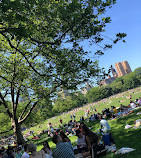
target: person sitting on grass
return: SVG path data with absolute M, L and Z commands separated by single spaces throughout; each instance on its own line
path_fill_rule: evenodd
M 65 134 L 63 131 L 60 131 L 60 135 L 62 139 L 63 142 L 70 142 L 70 140 Z
M 113 113 L 116 115 L 118 112 L 117 108 L 113 106 Z
M 28 149 L 30 153 L 31 151 L 31 155 L 30 158 L 46 158 L 45 153 L 43 150 L 39 151 L 36 151 L 37 148 L 35 144 L 31 143 L 28 145 Z
M 132 109 L 136 108 L 136 103 L 135 105 L 134 101 L 130 101 L 130 106 Z
M 84 158 L 91 155 L 92 157 L 92 151 L 95 147 L 96 149 L 96 147 L 99 143 L 99 137 L 97 136 L 98 135 L 89 130 L 89 128 L 84 124 L 82 127 L 82 132 L 85 136 L 85 140 L 88 147 L 88 152 L 86 152 L 82 154 Z
M 141 106 L 141 96 L 137 102 L 138 105 Z
M 74 153 L 72 146 L 70 142 L 62 142 L 62 139 L 60 135 L 54 135 L 52 139 L 53 143 L 57 144 L 56 145 L 56 147 L 53 151 L 52 154 L 53 158 L 75 158 Z
M 86 143 L 85 138 L 85 134 L 84 136 L 80 130 L 79 128 L 77 131 L 76 129 L 76 136 L 78 137 L 77 142 L 77 148 L 83 148 L 87 146 Z
M 21 158 L 22 156 L 22 146 L 19 146 L 17 147 L 16 158 Z
M 52 152 L 49 145 L 47 141 L 45 141 L 44 143 L 43 141 L 43 146 L 42 151 L 43 149 L 46 155 L 46 157 L 52 158 L 50 157 L 52 157 Z M 47 156 L 47 155 L 48 155 L 49 156 Z
M 22 158 L 29 158 L 30 157 L 28 153 L 29 153 L 28 146 L 28 144 L 25 144 L 24 147 L 24 152 L 22 156 Z

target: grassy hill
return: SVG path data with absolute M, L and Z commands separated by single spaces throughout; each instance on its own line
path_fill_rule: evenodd
M 133 113 L 123 117 L 117 119 L 111 120 L 108 121 L 112 129 L 112 133 L 115 139 L 116 143 L 117 149 L 120 149 L 122 147 L 130 147 L 136 149 L 135 151 L 125 155 L 116 155 L 113 153 L 111 153 L 105 156 L 105 158 L 117 158 L 121 157 L 126 158 L 140 158 L 141 152 L 140 147 L 141 149 L 141 128 L 139 129 L 130 128 L 129 130 L 125 129 L 125 125 L 129 123 L 132 127 L 134 125 L 134 121 L 138 120 L 136 119 L 141 119 L 141 115 L 137 115 L 136 116 L 137 112 L 141 111 L 141 108 L 137 109 Z M 90 106 L 94 107 L 100 112 L 105 108 L 112 106 L 114 106 L 119 107 L 121 103 L 122 104 L 124 105 L 128 105 L 130 101 L 128 97 L 130 93 L 132 96 L 132 100 L 134 100 L 137 98 L 141 97 L 141 87 L 140 87 L 115 95 L 110 97 L 94 103 L 85 105 L 85 106 L 78 108 L 63 114 L 49 119 L 39 125 L 36 126 L 31 128 L 30 130 L 34 130 L 34 131 L 37 135 L 40 131 L 45 130 L 48 128 L 48 124 L 50 121 L 53 125 L 53 127 L 58 127 L 60 123 L 59 120 L 61 117 L 63 121 L 63 123 L 67 123 L 70 119 L 70 115 L 74 113 L 75 113 L 76 117 L 76 121 L 79 121 L 80 116 L 85 115 L 85 110 L 86 110 L 91 107 Z M 48 140 L 50 146 L 53 148 L 56 146 L 52 143 L 51 138 L 48 138 L 45 133 L 43 134 L 40 139 L 32 141 L 33 142 L 37 145 L 39 151 L 42 147 L 42 143 L 46 140 Z M 99 121 L 94 121 L 96 122 L 86 122 L 87 125 L 92 128 L 93 132 L 100 128 Z M 70 137 L 73 146 L 75 146 L 77 137 L 75 136 Z M 27 132 L 26 130 L 25 133 Z

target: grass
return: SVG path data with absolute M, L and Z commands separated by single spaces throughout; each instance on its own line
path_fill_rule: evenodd
M 141 118 L 141 115 L 137 115 L 136 116 L 137 112 L 141 111 L 141 108 L 137 109 L 133 113 L 123 117 L 117 119 L 111 120 L 108 121 L 111 127 L 113 136 L 116 142 L 117 149 L 119 149 L 123 147 L 130 147 L 136 149 L 136 150 L 128 154 L 120 155 L 116 155 L 112 153 L 107 154 L 104 158 L 120 158 L 118 157 L 127 158 L 140 158 L 141 156 L 141 128 L 139 129 L 135 129 L 131 128 L 129 129 L 125 129 L 125 125 L 129 123 L 132 127 L 134 125 L 134 121 Z M 140 87 L 112 96 L 95 103 L 92 103 L 91 106 L 93 106 L 97 108 L 99 113 L 100 112 L 105 108 L 107 108 L 111 106 L 116 106 L 117 108 L 120 104 L 127 105 L 129 104 L 129 99 L 126 98 L 128 97 L 130 93 L 132 96 L 132 100 L 134 100 L 137 98 L 141 97 L 141 87 Z M 84 110 L 90 108 L 89 104 L 82 107 L 78 109 L 76 109 L 67 113 L 62 114 L 62 115 L 51 118 L 40 124 L 40 129 L 38 124 L 37 126 L 31 128 L 30 130 L 34 130 L 38 135 L 38 132 L 42 130 L 46 130 L 48 128 L 47 126 L 50 121 L 52 123 L 54 127 L 59 125 L 60 124 L 59 119 L 62 118 L 63 122 L 63 123 L 67 123 L 70 119 L 70 116 L 74 111 L 76 115 L 76 121 L 78 121 L 80 117 L 80 116 L 84 115 Z M 51 138 L 48 138 L 44 133 L 39 140 L 29 140 L 33 142 L 37 145 L 37 147 L 38 151 L 39 150 L 43 147 L 42 145 L 45 140 L 46 140 L 50 143 L 49 144 L 52 149 L 55 148 L 55 144 L 52 143 Z M 86 123 L 90 128 L 91 126 L 92 131 L 96 131 L 100 128 L 99 121 L 94 121 L 96 122 L 90 122 Z M 69 138 L 71 141 L 73 146 L 77 145 L 76 144 L 77 136 L 73 136 Z

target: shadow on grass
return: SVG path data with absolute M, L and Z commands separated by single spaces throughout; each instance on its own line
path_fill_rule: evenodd
M 135 158 L 141 158 L 141 128 L 135 129 L 134 128 L 126 129 L 125 128 L 126 123 L 130 124 L 134 124 L 134 121 L 140 118 L 141 116 L 137 115 L 136 116 L 137 112 L 141 111 L 141 108 L 136 110 L 135 109 L 134 113 L 130 114 L 126 116 L 113 121 L 114 125 L 112 127 L 112 133 L 115 139 L 116 145 L 118 150 L 119 149 L 123 147 L 128 147 L 136 149 L 136 150 L 127 154 L 121 155 L 116 155 L 113 153 L 108 154 L 104 157 L 103 158 Z
M 141 111 L 141 108 L 136 110 L 133 113 L 123 117 L 113 120 L 110 121 L 110 125 L 112 128 L 112 133 L 116 143 L 117 149 L 119 149 L 123 147 L 128 147 L 136 149 L 136 150 L 127 154 L 121 155 L 115 155 L 115 153 L 109 153 L 105 156 L 102 158 L 141 158 L 141 128 L 139 129 L 135 129 L 131 128 L 129 129 L 125 129 L 125 126 L 127 123 L 133 125 L 135 120 L 139 119 L 141 116 L 141 115 L 137 115 L 136 116 L 137 112 Z M 47 134 L 42 134 L 40 138 L 41 139 L 35 140 L 30 140 L 30 142 L 32 142 L 36 144 L 38 146 L 42 145 L 45 140 L 46 140 L 49 142 L 51 142 L 52 141 L 50 137 L 47 137 Z M 95 121 L 93 122 L 85 122 L 90 128 L 91 126 L 91 130 L 95 130 L 98 125 L 99 125 L 99 121 Z M 71 137 L 73 147 L 77 145 L 76 139 L 75 137 Z M 53 149 L 55 146 L 55 145 L 51 148 Z

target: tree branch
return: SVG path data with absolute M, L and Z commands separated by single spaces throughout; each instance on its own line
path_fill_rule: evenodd
M 38 101 L 36 101 L 32 106 L 24 118 L 17 123 L 21 123 L 22 124 L 28 117 L 31 113 L 35 106 L 37 105 Z
M 25 107 L 18 120 L 20 121 L 22 118 L 22 117 L 26 111 L 31 102 L 31 100 L 30 100 Z
M 39 73 L 32 65 L 29 61 L 28 59 L 23 52 L 14 46 L 12 44 L 10 40 L 9 41 L 9 37 L 8 39 L 5 34 L 2 35 L 8 40 L 9 44 L 11 47 L 12 48 L 13 48 L 17 51 L 22 54 L 22 55 L 26 60 L 29 65 L 35 73 L 36 73 L 40 76 L 45 77 L 55 77 L 52 75 L 48 75 Z M 62 34 L 61 39 L 63 36 Z M 68 73 L 67 71 L 65 74 Z M 69 29 L 66 31 L 67 32 Z M 62 75 L 64 75 L 63 73 Z
M 11 102 L 12 106 L 12 112 L 15 116 L 14 105 L 14 88 L 12 82 L 11 84 L 11 94 L 12 104 Z
M 7 104 L 1 92 L 0 93 L 0 97 L 4 106 L 6 110 L 8 115 L 9 115 L 10 118 L 12 118 L 12 114 L 9 109 Z
M 9 130 L 2 132 L 0 132 L 0 134 L 3 134 L 8 132 L 12 130 L 13 130 L 14 127 L 12 126 Z
M 39 52 L 37 52 L 37 54 L 31 59 L 35 59 L 39 54 Z
M 18 102 L 20 94 L 20 89 L 21 85 L 18 89 L 17 93 L 15 106 L 14 111 L 16 114 L 17 105 L 18 107 Z
M 3 97 L 5 98 L 8 93 L 9 90 L 6 90 L 5 95 Z
M 48 44 L 53 45 L 58 42 L 54 41 L 56 42 L 52 42 L 40 41 L 31 37 L 30 38 L 31 40 L 37 43 L 42 44 Z
M 22 55 L 26 60 L 30 67 L 40 76 L 47 76 L 44 74 L 40 74 L 32 65 L 29 61 L 28 59 L 22 51 L 21 51 L 13 45 L 12 44 L 9 38 L 7 38 L 7 37 L 3 32 L 2 34 L 7 40 L 11 48 L 15 49 L 17 51 L 22 54 Z
M 11 83 L 9 80 L 4 77 L 0 75 L 0 78 L 2 78 L 10 83 Z
M 62 39 L 66 34 L 66 33 L 70 31 L 71 28 L 68 28 L 60 37 L 53 42 L 40 41 L 31 37 L 30 38 L 31 40 L 40 44 L 47 44 L 51 45 L 60 44 Z

